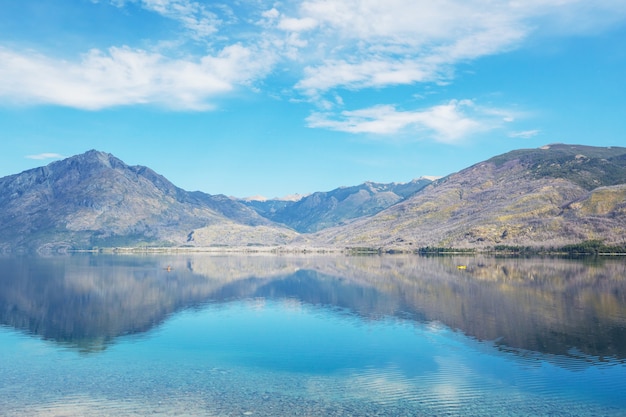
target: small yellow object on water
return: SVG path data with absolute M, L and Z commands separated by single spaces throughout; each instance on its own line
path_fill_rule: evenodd
M 465 265 L 458 265 L 457 268 L 461 270 L 463 270 L 467 269 L 467 266 Z

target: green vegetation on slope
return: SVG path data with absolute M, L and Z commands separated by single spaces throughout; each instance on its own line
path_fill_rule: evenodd
M 559 178 L 568 180 L 588 190 L 603 186 L 608 186 L 626 183 L 626 148 L 614 147 L 595 147 L 574 145 L 554 144 L 535 149 L 526 149 L 514 151 L 492 158 L 488 161 L 499 167 L 511 161 L 518 160 L 523 165 L 530 170 L 535 178 Z

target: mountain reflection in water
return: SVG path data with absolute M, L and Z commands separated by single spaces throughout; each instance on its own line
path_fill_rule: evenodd
M 86 352 L 104 349 L 119 336 L 149 331 L 177 311 L 210 303 L 217 304 L 243 299 L 290 299 L 298 302 L 335 308 L 343 314 L 352 314 L 367 320 L 394 317 L 421 322 L 437 322 L 477 339 L 495 342 L 499 347 L 529 354 L 536 352 L 564 357 L 591 357 L 623 361 L 626 357 L 626 263 L 624 259 L 579 260 L 552 258 L 440 257 L 398 256 L 345 257 L 341 256 L 252 256 L 190 254 L 184 255 L 131 256 L 81 255 L 62 257 L 0 257 L 0 323 Z

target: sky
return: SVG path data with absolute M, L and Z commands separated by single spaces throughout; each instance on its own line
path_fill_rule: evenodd
M 262 195 L 268 198 L 330 190 L 366 182 L 406 182 L 421 176 L 444 176 L 510 150 L 560 143 L 626 147 L 626 0 L 288 0 L 284 1 L 242 0 L 0 0 L 0 178 L 94 149 L 113 154 L 128 164 L 150 167 L 183 189 L 240 197 Z

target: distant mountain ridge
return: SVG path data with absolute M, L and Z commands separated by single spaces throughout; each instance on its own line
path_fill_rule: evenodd
M 350 187 L 342 187 L 326 192 L 317 192 L 303 197 L 296 201 L 277 200 L 255 201 L 244 201 L 259 214 L 273 221 L 288 226 L 301 233 L 309 233 L 346 223 L 353 219 L 375 214 L 397 203 L 407 197 L 416 193 L 433 181 L 422 177 L 407 183 L 394 183 L 388 184 L 369 182 Z
M 18 174 L 0 178 L 0 251 L 79 249 L 126 246 L 237 247 L 282 246 L 301 249 L 310 247 L 334 249 L 359 248 L 411 251 L 424 247 L 488 248 L 499 246 L 555 247 L 592 240 L 626 247 L 626 148 L 554 144 L 535 149 L 521 149 L 497 156 L 440 179 L 421 178 L 405 184 L 383 184 L 368 182 L 361 185 L 314 193 L 297 200 L 243 201 L 229 197 L 182 190 L 148 167 L 129 166 L 112 155 L 94 150 Z

